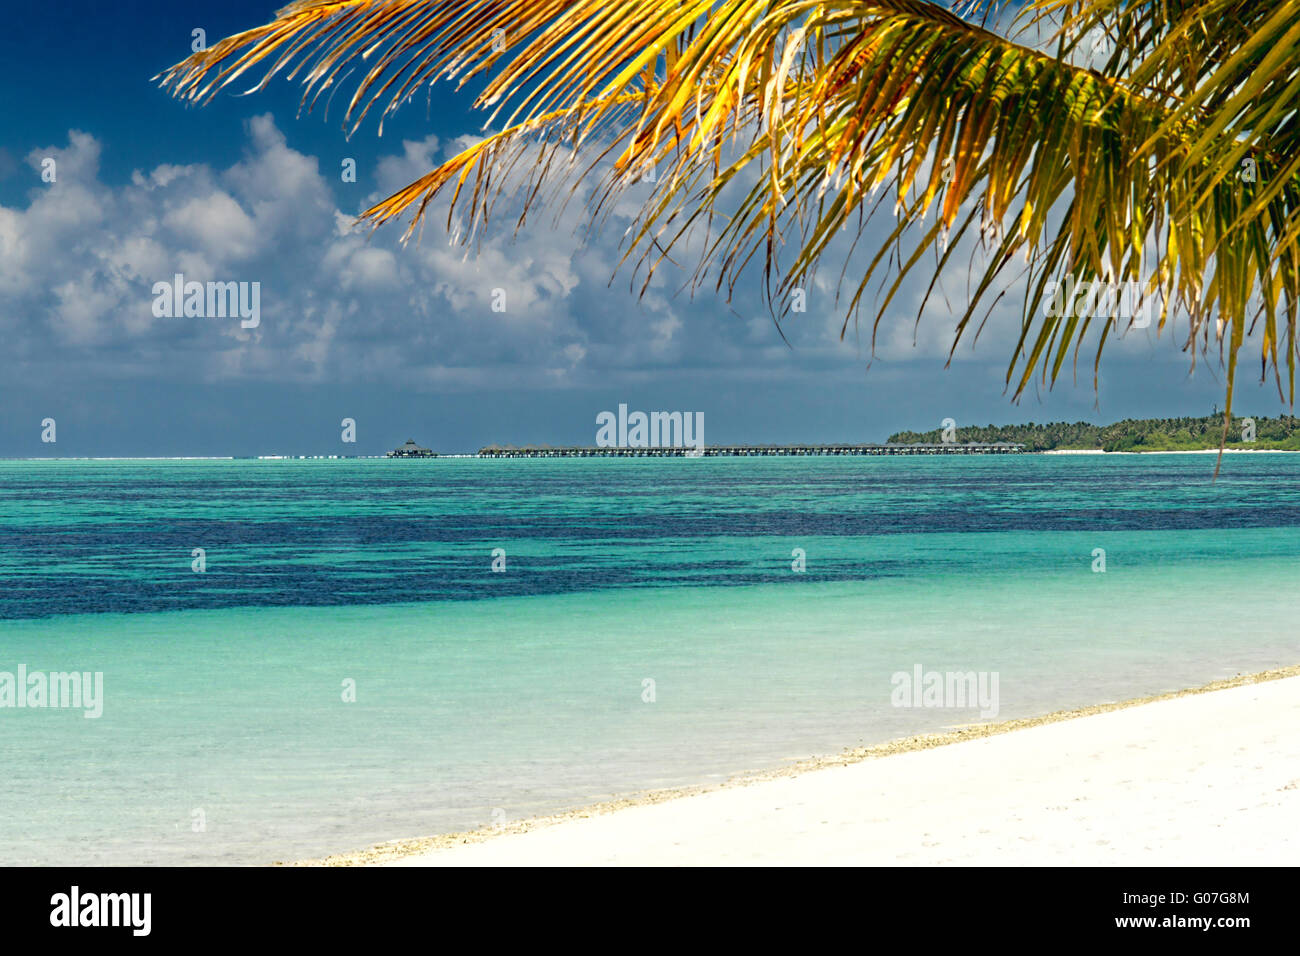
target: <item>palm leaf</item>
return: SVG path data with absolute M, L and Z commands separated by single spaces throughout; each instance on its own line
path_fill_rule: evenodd
M 810 281 L 841 235 L 861 237 L 881 204 L 872 195 L 888 184 L 897 220 L 848 296 L 845 330 L 878 279 L 873 335 L 906 277 L 933 251 L 939 268 L 947 264 L 958 236 L 992 231 L 986 265 L 955 328 L 960 339 L 982 304 L 999 299 L 1021 252 L 1028 272 L 1020 341 L 1006 372 L 1015 398 L 1035 379 L 1053 384 L 1090 335 L 1097 335 L 1093 383 L 1108 334 L 1121 329 L 1119 315 L 1047 316 L 1042 308 L 1049 281 L 1133 281 L 1161 301 L 1160 330 L 1173 314 L 1187 317 L 1189 349 L 1219 348 L 1229 374 L 1228 415 L 1238 352 L 1251 325 L 1259 322 L 1262 368 L 1272 367 L 1282 392 L 1278 350 L 1281 342 L 1293 397 L 1300 219 L 1300 71 L 1295 64 L 1300 0 L 1256 10 L 1241 0 L 1038 0 L 1006 35 L 988 28 L 989 5 L 977 2 L 962 11 L 917 0 L 300 0 L 266 25 L 232 37 L 168 70 L 161 81 L 178 95 L 201 102 L 262 64 L 261 87 L 280 70 L 303 80 L 306 106 L 363 64 L 346 111 L 355 128 L 375 105 L 387 116 L 425 84 L 453 78 L 482 85 L 474 103 L 504 128 L 362 214 L 378 226 L 411 210 L 410 235 L 435 197 L 450 189 L 449 211 L 464 205 L 474 231 L 506 189 L 524 182 L 520 225 L 533 205 L 569 198 L 583 182 L 595 182 L 588 208 L 594 222 L 625 187 L 629 172 L 652 162 L 664 170 L 629 234 L 626 253 L 649 278 L 683 244 L 705 249 L 692 279 L 732 290 L 745 270 L 761 262 L 765 293 L 779 317 L 791 291 Z M 557 154 L 529 151 L 532 136 L 589 159 L 570 170 L 569 192 L 542 191 Z M 1113 46 L 1098 69 L 1081 60 L 1083 32 L 1100 31 Z M 1262 174 L 1253 184 L 1235 173 L 1247 157 Z M 1048 24 L 1048 44 L 1022 41 Z

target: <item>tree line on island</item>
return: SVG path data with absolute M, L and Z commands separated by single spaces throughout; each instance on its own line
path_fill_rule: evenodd
M 1099 425 L 1086 422 L 973 426 L 956 428 L 956 439 L 961 442 L 1021 442 L 1027 451 L 1070 450 L 1137 451 L 1171 451 L 1217 449 L 1223 437 L 1223 415 L 1217 411 L 1210 416 L 1161 419 L 1127 419 L 1108 425 Z M 1300 450 L 1300 419 L 1290 416 L 1272 417 L 1233 417 L 1224 448 Z M 889 436 L 890 443 L 938 442 L 942 440 L 942 428 L 924 432 L 902 431 Z

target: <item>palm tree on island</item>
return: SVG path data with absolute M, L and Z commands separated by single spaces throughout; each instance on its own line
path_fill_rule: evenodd
M 987 0 L 950 5 L 911 0 L 419 0 L 298 0 L 266 24 L 228 38 L 164 72 L 160 81 L 178 96 L 202 102 L 262 63 L 260 88 L 282 69 L 303 80 L 307 105 L 353 78 L 346 114 L 354 130 L 373 108 L 383 118 L 435 80 L 474 81 L 492 133 L 361 214 L 376 227 L 411 211 L 409 238 L 439 194 L 448 194 L 447 224 L 463 220 L 460 241 L 469 242 L 503 196 L 522 196 L 521 227 L 530 208 L 592 187 L 585 201 L 593 222 L 633 188 L 644 201 L 625 245 L 644 284 L 676 249 L 703 248 L 691 280 L 733 289 L 743 269 L 762 268 L 765 300 L 781 322 L 842 234 L 872 244 L 870 264 L 842 287 L 845 325 L 858 319 L 874 279 L 872 338 L 905 277 L 920 269 L 932 277 L 925 299 L 960 247 L 980 253 L 954 341 L 977 330 L 1012 282 L 1025 278 L 1021 332 L 1005 375 L 1014 399 L 1037 379 L 1050 386 L 1088 344 L 1095 377 L 1109 335 L 1146 324 L 1118 303 L 1133 289 L 1157 330 L 1182 326 L 1191 360 L 1213 353 L 1226 370 L 1225 437 L 1240 349 L 1248 333 L 1258 337 L 1262 376 L 1272 375 L 1282 401 L 1294 402 L 1300 230 L 1300 0 L 1265 5 L 1235 0 L 1038 0 L 1005 17 Z M 865 226 L 883 204 L 895 220 L 873 238 Z

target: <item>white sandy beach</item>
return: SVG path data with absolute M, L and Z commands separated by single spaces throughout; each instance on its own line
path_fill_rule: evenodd
M 592 815 L 574 814 L 556 823 L 386 861 L 390 865 L 729 865 L 980 864 L 1007 865 L 1293 865 L 1300 856 L 1300 677 L 1290 677 L 1154 702 L 924 750 L 901 753 Z
M 1219 455 L 1219 448 L 1209 449 L 1177 450 L 1156 450 L 1109 452 L 1099 449 L 1052 449 L 1038 453 L 1046 455 Z M 1224 448 L 1222 454 L 1292 454 L 1297 452 L 1287 449 L 1270 449 Z

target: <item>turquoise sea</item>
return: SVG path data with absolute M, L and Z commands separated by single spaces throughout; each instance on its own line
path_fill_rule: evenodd
M 892 675 L 915 669 L 997 674 L 1000 720 L 1173 689 L 1299 661 L 1300 455 L 1228 455 L 1217 483 L 1212 455 L 558 460 L 0 461 L 0 672 L 103 672 L 103 716 L 88 720 L 79 709 L 0 707 L 0 864 L 253 863 L 298 859 L 394 839 L 472 828 L 651 788 L 705 782 L 823 752 L 980 720 L 977 707 L 894 707 Z M 504 549 L 504 571 L 492 571 L 494 549 Z

